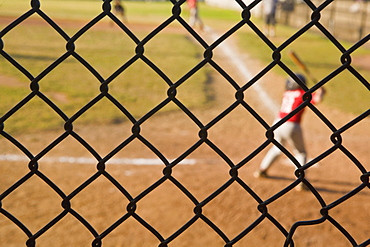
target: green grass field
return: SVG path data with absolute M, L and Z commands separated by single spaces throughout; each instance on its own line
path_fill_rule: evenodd
M 26 25 L 28 19 L 25 24 L 21 24 L 3 37 L 4 51 L 15 59 L 35 77 L 66 52 L 66 41 L 48 25 Z M 70 57 L 39 81 L 41 92 L 50 98 L 69 118 L 100 93 L 98 79 L 93 75 L 73 57 Z M 168 84 L 139 59 L 115 79 L 109 86 L 109 92 L 136 117 L 140 117 L 158 104 L 167 97 Z M 76 52 L 95 68 L 105 80 L 125 63 L 135 56 L 135 42 L 117 28 L 93 28 L 76 41 Z M 188 34 L 165 32 L 150 40 L 145 46 L 145 56 L 152 60 L 174 83 L 201 60 L 203 51 L 198 45 L 189 41 Z M 320 80 L 340 65 L 340 53 L 330 42 L 316 34 L 305 34 L 285 50 L 292 49 L 296 51 Z M 349 73 L 345 71 L 325 86 L 329 92 L 325 103 L 345 112 L 358 114 L 368 109 L 369 101 L 368 90 Z M 11 133 L 60 127 L 64 122 L 53 110 L 36 96 L 20 110 L 7 120 L 5 130 Z M 102 12 L 101 1 L 94 0 L 76 1 L 41 1 L 41 10 L 58 23 L 58 20 L 74 20 L 78 22 L 86 23 Z M 2 102 L 0 109 L 1 116 L 7 112 L 17 103 L 30 93 L 29 80 L 2 57 L 0 57 L 0 72 L 2 83 L 0 83 L 0 95 Z M 150 3 L 124 1 L 130 23 L 156 25 L 166 20 L 171 14 L 172 5 L 170 2 Z M 207 90 L 207 81 L 210 70 L 202 69 L 179 87 L 178 97 L 188 108 L 197 108 L 209 105 L 209 90 Z M 127 121 L 122 113 L 107 99 L 103 99 L 76 121 L 80 123 L 102 123 Z M 239 30 L 235 36 L 239 41 L 240 48 L 265 64 L 271 62 L 272 51 L 255 35 L 246 27 Z M 204 22 L 216 29 L 224 30 L 233 26 L 241 20 L 240 13 L 211 7 L 201 4 L 201 12 Z M 29 1 L 19 0 L 0 2 L 1 16 L 16 17 L 30 10 Z M 277 45 L 296 31 L 292 28 L 278 26 L 279 40 L 273 40 Z M 77 23 L 75 27 L 69 25 L 62 28 L 69 36 L 73 36 L 83 25 Z M 370 49 L 361 48 L 354 53 L 354 57 L 370 55 Z M 370 71 L 363 68 L 355 68 L 366 78 L 370 78 Z M 294 70 L 299 69 L 283 54 L 283 61 Z M 146 36 L 148 32 L 135 30 L 135 35 L 140 39 Z M 184 19 L 188 19 L 188 10 L 184 7 L 182 14 Z M 173 103 L 162 111 L 178 109 Z M 262 20 L 255 20 L 257 26 L 262 27 Z M 274 68 L 274 72 L 282 74 L 285 72 Z M 0 23 L 1 30 L 9 23 Z M 348 48 L 350 44 L 342 43 Z M 107 18 L 101 21 L 108 23 Z
M 59 57 L 65 53 L 65 40 L 47 25 L 39 25 L 31 26 L 22 24 L 5 35 L 4 40 L 4 50 L 15 59 L 35 77 Z M 100 83 L 83 65 L 72 57 L 69 58 L 44 77 L 40 82 L 40 91 L 54 101 L 59 108 L 65 112 L 67 116 L 71 116 L 100 93 L 99 89 Z M 120 102 L 136 117 L 140 117 L 164 100 L 167 96 L 168 84 L 146 64 L 141 59 L 137 59 L 134 63 L 121 73 L 109 86 L 109 93 Z M 76 52 L 95 68 L 100 75 L 105 79 L 109 78 L 116 70 L 135 56 L 136 43 L 117 28 L 93 28 L 76 41 Z M 183 76 L 200 61 L 201 50 L 183 34 L 166 32 L 155 37 L 145 45 L 145 56 L 153 62 L 174 83 Z M 12 132 L 56 128 L 64 123 L 42 100 L 35 97 L 13 116 L 7 122 L 6 130 Z M 12 85 L 1 85 L 0 97 L 4 100 L 0 108 L 1 116 L 30 93 L 29 86 L 29 80 L 7 61 L 1 57 L 0 74 L 6 77 L 4 81 L 12 78 L 19 83 Z M 99 14 L 97 1 L 81 1 L 72 6 L 61 1 L 46 1 L 48 5 L 42 10 L 55 19 L 61 18 L 86 21 Z M 195 74 L 179 87 L 178 97 L 184 105 L 190 108 L 206 106 L 208 99 L 206 84 L 208 71 L 204 69 Z M 126 117 L 108 100 L 104 98 L 81 117 L 77 122 L 86 123 L 103 123 L 125 121 Z M 20 15 L 22 11 L 12 12 L 13 8 L 26 9 L 24 2 L 16 1 L 14 6 L 1 6 L 12 16 Z M 71 36 L 77 32 L 79 28 L 70 27 L 63 30 Z M 173 104 L 169 104 L 162 111 L 174 110 L 178 107 Z M 166 17 L 166 13 L 159 12 L 152 17 Z M 169 5 L 159 5 L 153 4 L 163 11 Z M 140 30 L 134 34 L 138 36 L 146 36 L 144 32 Z M 172 46 L 180 47 L 182 49 L 167 49 Z M 83 7 L 86 12 L 81 13 L 77 10 Z M 149 5 L 142 10 L 153 10 Z M 66 16 L 59 13 L 69 13 Z M 154 19 L 148 18 L 149 23 Z M 102 22 L 109 22 L 105 18 Z

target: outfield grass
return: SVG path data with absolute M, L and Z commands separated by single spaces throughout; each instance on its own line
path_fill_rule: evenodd
M 22 24 L 3 37 L 4 50 L 12 56 L 35 77 L 65 52 L 65 40 L 47 25 L 26 25 Z M 83 106 L 99 94 L 99 81 L 75 59 L 70 57 L 40 81 L 40 91 L 49 97 L 70 117 Z M 109 92 L 119 101 L 136 117 L 140 117 L 167 97 L 168 84 L 139 59 L 109 85 Z M 76 52 L 92 65 L 105 80 L 116 70 L 135 55 L 136 44 L 129 38 L 116 28 L 93 28 L 76 41 Z M 166 32 L 155 37 L 145 45 L 145 56 L 152 60 L 174 83 L 201 60 L 203 51 L 183 34 Z M 304 35 L 283 51 L 282 61 L 294 70 L 299 70 L 284 53 L 290 49 L 295 50 L 315 74 L 318 79 L 323 78 L 340 65 L 340 53 L 330 42 L 318 35 L 310 33 Z M 358 114 L 368 109 L 369 98 L 367 89 L 348 72 L 344 72 L 327 84 L 328 94 L 325 103 L 345 112 Z M 6 131 L 13 132 L 55 128 L 64 124 L 61 118 L 38 98 L 34 98 L 6 122 Z M 66 1 L 55 0 L 41 2 L 41 9 L 59 24 L 58 20 L 73 20 L 86 23 L 102 12 L 101 1 L 95 0 Z M 0 107 L 0 115 L 2 115 L 18 102 L 29 94 L 29 80 L 1 57 L 0 62 L 0 73 L 3 77 L 0 86 L 0 96 L 2 100 Z M 129 23 L 158 25 L 171 16 L 172 6 L 170 2 L 125 2 Z M 179 87 L 178 97 L 187 107 L 194 108 L 205 107 L 209 102 L 207 83 L 209 71 L 204 68 Z M 236 33 L 240 48 L 267 65 L 271 60 L 272 51 L 246 26 Z M 224 10 L 200 4 L 201 15 L 205 23 L 213 28 L 226 31 L 241 20 L 240 12 Z M 101 123 L 125 121 L 125 117 L 106 99 L 100 102 L 78 119 L 78 123 Z M 29 1 L 15 0 L 1 2 L 0 11 L 3 16 L 17 17 L 30 9 Z M 279 25 L 277 38 L 272 39 L 275 45 L 279 45 L 297 30 Z M 68 35 L 73 36 L 84 24 L 77 24 L 76 27 L 62 27 Z M 370 55 L 370 49 L 362 48 L 355 52 L 353 58 Z M 370 78 L 370 72 L 362 68 L 355 68 L 366 78 Z M 149 32 L 134 30 L 136 37 L 143 38 Z M 188 18 L 188 10 L 184 7 L 182 13 L 184 19 Z M 254 21 L 258 27 L 262 27 L 262 20 L 255 19 Z M 177 109 L 172 103 L 165 111 Z M 285 72 L 274 68 L 274 72 L 282 74 Z M 0 24 L 0 29 L 4 28 L 7 23 Z M 342 42 L 347 49 L 350 44 Z M 18 83 L 6 83 L 6 81 L 15 81 Z M 110 22 L 106 18 L 102 22 Z
M 69 58 L 57 67 L 40 81 L 40 91 L 50 98 L 67 116 L 71 116 L 100 93 L 99 89 L 100 83 L 92 74 L 73 57 Z M 21 25 L 4 36 L 4 50 L 14 58 L 35 77 L 55 60 L 66 52 L 65 45 L 65 40 L 47 25 Z M 152 109 L 167 97 L 168 84 L 146 64 L 139 59 L 118 76 L 109 86 L 109 93 L 120 102 L 136 117 L 140 117 Z M 117 28 L 93 28 L 76 41 L 76 52 L 95 68 L 102 77 L 106 79 L 124 64 L 135 56 L 136 43 Z M 183 76 L 201 60 L 201 48 L 188 40 L 186 34 L 166 32 L 158 35 L 146 44 L 144 55 L 154 63 L 174 83 Z M 13 132 L 55 128 L 63 125 L 62 119 L 42 101 L 35 97 L 6 122 L 6 131 Z M 0 74 L 5 76 L 4 80 L 11 78 L 19 83 L 12 85 L 1 85 L 0 96 L 3 100 L 0 109 L 1 116 L 30 93 L 28 79 L 3 58 L 0 58 Z M 202 69 L 191 77 L 178 88 L 177 96 L 185 106 L 190 108 L 203 107 L 208 104 L 209 92 L 205 87 L 208 79 L 209 69 Z M 78 119 L 77 123 L 102 123 L 126 121 L 126 117 L 107 99 L 103 99 Z M 70 9 L 79 10 L 75 7 L 84 5 L 84 11 L 92 16 L 97 15 L 96 6 L 101 6 L 95 1 L 79 1 L 73 8 L 61 1 L 51 1 L 41 9 L 53 18 L 57 17 L 78 20 L 88 20 L 86 15 L 78 15 L 78 11 L 67 11 Z M 179 109 L 173 104 L 169 104 L 162 111 L 169 111 Z M 63 28 L 67 34 L 72 35 L 79 29 L 69 28 Z M 136 30 L 135 35 L 144 37 L 146 33 Z M 24 2 L 15 1 L 15 6 L 23 6 Z M 61 12 L 70 14 L 68 16 L 58 16 Z M 163 10 L 164 4 L 154 5 Z M 145 10 L 154 10 L 148 6 Z M 159 17 L 167 16 L 159 13 Z

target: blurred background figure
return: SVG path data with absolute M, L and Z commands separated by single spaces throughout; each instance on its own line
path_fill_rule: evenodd
M 264 33 L 267 37 L 268 36 L 274 37 L 276 34 L 276 11 L 278 0 L 263 0 L 263 9 L 265 25 L 264 28 Z
M 125 9 L 122 4 L 121 1 L 122 0 L 115 0 L 113 4 L 113 13 L 120 19 L 121 19 L 122 22 L 126 22 L 127 20 L 126 21 Z
M 201 31 L 204 31 L 204 26 L 202 21 L 199 17 L 199 12 L 197 2 L 197 0 L 187 0 L 188 6 L 190 10 L 189 26 L 190 25 L 193 29 L 194 28 L 197 26 L 199 27 Z

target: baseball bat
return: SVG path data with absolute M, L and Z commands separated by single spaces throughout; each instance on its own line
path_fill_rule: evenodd
M 317 83 L 317 79 L 313 76 L 307 66 L 302 61 L 295 52 L 291 50 L 291 51 L 288 52 L 288 54 L 291 59 L 298 67 L 302 69 L 305 73 L 315 84 Z

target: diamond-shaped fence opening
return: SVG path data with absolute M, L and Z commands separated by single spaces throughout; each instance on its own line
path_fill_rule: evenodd
M 163 2 L 111 1 L 16 1 L 1 6 L 0 27 L 0 135 L 0 246 L 228 246 L 370 246 L 369 203 L 369 81 L 369 5 L 367 1 L 279 1 L 276 10 L 277 30 L 267 30 L 264 21 L 267 1 L 213 0 L 198 3 L 200 22 L 193 25 L 191 0 L 174 0 Z M 301 87 L 298 103 L 274 121 L 284 89 L 284 82 L 289 86 L 293 82 Z M 284 143 L 288 130 L 296 133 L 304 128 L 305 148 L 294 148 L 293 138 Z M 267 157 L 278 164 L 274 167 L 262 166 Z M 325 92 L 325 103 L 316 105 L 320 93 Z M 299 117 L 304 109 L 307 119 L 300 124 Z M 120 16 L 118 4 L 123 4 L 125 16 Z M 305 76 L 304 81 L 296 71 Z

